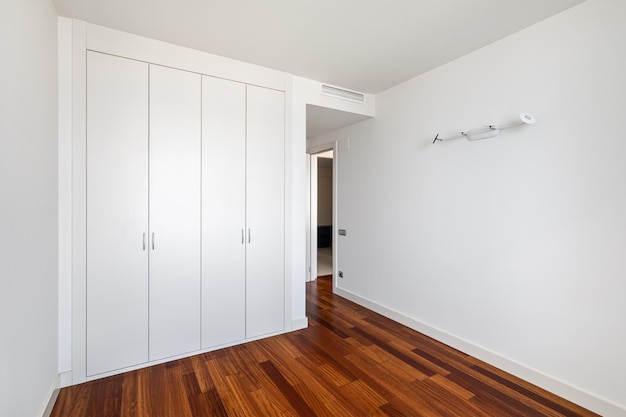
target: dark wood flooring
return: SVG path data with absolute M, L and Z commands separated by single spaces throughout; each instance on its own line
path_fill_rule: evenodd
M 51 417 L 184 417 L 223 416 L 328 416 L 333 417 L 368 416 L 595 416 L 591 412 L 445 345 L 331 293 L 331 277 L 324 277 L 307 285 L 307 312 L 310 327 L 295 332 L 203 354 L 62 389 Z

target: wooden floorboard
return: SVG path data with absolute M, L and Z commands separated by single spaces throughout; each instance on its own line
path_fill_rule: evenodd
M 331 293 L 331 276 L 307 284 L 307 313 L 310 327 L 298 331 L 65 388 L 60 392 L 51 417 L 130 417 L 321 416 L 335 417 L 366 416 L 441 416 L 478 417 L 501 416 L 598 416 L 591 412 L 522 380 Z

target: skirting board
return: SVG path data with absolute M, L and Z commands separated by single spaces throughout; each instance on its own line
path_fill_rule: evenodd
M 58 388 L 63 388 L 72 385 L 72 372 L 70 371 L 66 371 L 59 374 L 59 383 Z
M 308 318 L 306 317 L 296 319 L 292 320 L 292 331 L 303 329 L 308 327 Z
M 40 413 L 39 412 L 39 417 L 50 417 L 51 414 L 56 401 L 60 390 L 59 386 L 61 377 L 60 373 L 55 379 L 51 386 L 49 391 L 45 398 L 44 404 Z
M 338 295 L 435 339 L 452 347 L 525 380 L 588 409 L 604 416 L 621 417 L 626 417 L 626 408 L 566 383 L 539 371 L 522 364 L 483 347 L 451 334 L 372 301 L 340 288 L 335 288 L 334 292 Z

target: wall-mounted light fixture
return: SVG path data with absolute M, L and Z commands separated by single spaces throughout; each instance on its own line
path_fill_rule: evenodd
M 438 141 L 445 141 L 465 137 L 467 140 L 472 141 L 480 140 L 494 137 L 498 135 L 502 130 L 522 125 L 527 125 L 534 124 L 536 120 L 533 116 L 527 113 L 521 113 L 518 120 L 504 125 L 492 124 L 473 129 L 462 131 L 455 135 L 444 138 L 440 138 L 438 133 L 434 139 L 433 144 Z

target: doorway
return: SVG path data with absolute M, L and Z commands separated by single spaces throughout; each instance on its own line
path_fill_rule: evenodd
M 317 277 L 332 275 L 333 271 L 333 230 L 334 225 L 333 212 L 333 150 L 328 151 L 317 154 Z

